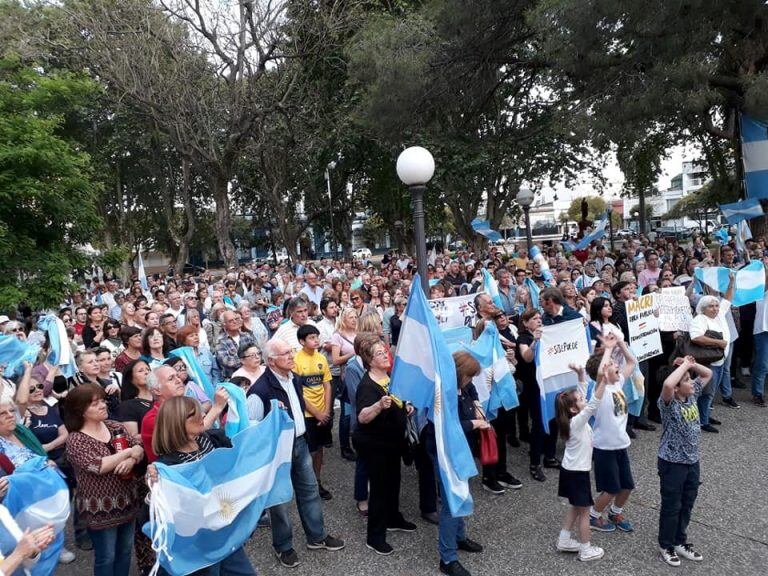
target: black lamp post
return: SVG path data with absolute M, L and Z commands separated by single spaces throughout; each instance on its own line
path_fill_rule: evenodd
M 528 189 L 520 189 L 516 197 L 516 201 L 522 208 L 524 213 L 526 233 L 527 247 L 529 255 L 533 246 L 529 210 L 530 212 L 530 207 L 534 200 L 534 195 L 532 191 Z
M 426 250 L 425 221 L 423 201 L 423 196 L 426 189 L 426 185 L 433 176 L 435 167 L 434 160 L 430 152 L 420 146 L 415 146 L 406 149 L 398 157 L 396 167 L 398 176 L 402 182 L 408 186 L 411 193 L 414 224 L 414 233 L 416 246 L 417 268 L 420 278 L 423 291 L 428 297 L 427 259 Z

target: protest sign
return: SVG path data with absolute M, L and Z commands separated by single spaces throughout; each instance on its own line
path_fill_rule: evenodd
M 539 343 L 538 368 L 542 380 L 562 374 L 570 372 L 569 364 L 573 363 L 579 365 L 584 366 L 590 354 L 589 345 L 586 331 L 582 320 L 578 319 L 542 327 L 542 338 Z
M 655 314 L 658 307 L 655 294 L 648 294 L 636 299 L 625 302 L 628 323 L 630 340 L 629 345 L 637 359 L 638 363 L 662 353 L 660 334 L 658 323 L 658 319 Z
M 659 313 L 658 323 L 660 331 L 668 332 L 675 331 L 688 331 L 692 320 L 692 314 L 689 300 L 685 293 L 685 287 L 675 287 L 663 288 L 658 295 Z
M 467 326 L 472 326 L 473 320 L 476 315 L 476 309 L 474 303 L 475 294 L 469 295 L 429 300 L 428 303 L 437 320 L 439 328 L 442 330 Z

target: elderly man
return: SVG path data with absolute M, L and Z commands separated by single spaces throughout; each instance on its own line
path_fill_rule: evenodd
M 171 366 L 161 365 L 153 370 L 147 377 L 147 386 L 155 398 L 155 404 L 144 417 L 141 424 L 141 438 L 149 463 L 156 461 L 156 456 L 152 450 L 152 437 L 159 408 L 165 400 L 177 396 L 184 396 L 186 387 L 179 377 L 175 369 Z M 210 428 L 219 416 L 227 403 L 229 396 L 225 388 L 218 388 L 215 393 L 213 406 L 205 416 L 204 421 L 206 429 Z
M 229 379 L 233 373 L 239 369 L 242 365 L 241 359 L 238 355 L 238 350 L 242 347 L 249 345 L 258 345 L 256 339 L 250 332 L 242 331 L 243 322 L 239 313 L 229 310 L 227 310 L 220 315 L 220 320 L 223 331 L 218 338 L 215 348 L 216 352 L 216 358 L 219 364 L 223 377 Z
M 502 305 L 502 309 L 505 315 L 510 316 L 514 315 L 514 303 L 516 295 L 516 286 L 512 284 L 512 277 L 509 271 L 501 267 L 496 274 L 499 294 Z
M 182 295 L 179 291 L 175 291 L 167 294 L 167 299 L 169 306 L 166 312 L 172 315 L 176 320 L 182 312 Z
M 278 328 L 274 335 L 275 338 L 285 341 L 295 353 L 302 347 L 297 338 L 297 332 L 300 327 L 306 324 L 314 325 L 313 321 L 309 319 L 307 301 L 302 297 L 294 297 L 288 303 L 285 312 L 289 319 Z
M 306 283 L 299 293 L 306 295 L 309 300 L 317 305 L 319 309 L 324 289 L 319 285 L 317 277 L 314 273 L 308 272 L 305 276 Z
M 494 303 L 491 297 L 487 293 L 483 292 L 476 295 L 474 299 L 474 303 L 476 312 L 476 320 L 482 319 L 485 320 L 492 320 L 499 314 L 500 310 Z
M 567 306 L 561 291 L 557 288 L 548 288 L 541 292 L 541 304 L 544 311 L 541 322 L 545 325 L 551 325 L 576 319 L 583 319 L 582 315 L 577 311 Z
M 303 392 L 293 376 L 294 360 L 294 350 L 284 341 L 273 337 L 266 345 L 267 367 L 263 375 L 252 385 L 247 394 L 249 419 L 261 420 L 271 409 L 271 400 L 277 400 L 279 407 L 288 411 L 294 422 L 295 432 L 291 466 L 291 477 L 299 514 L 307 540 L 307 548 L 311 550 L 325 549 L 334 551 L 344 548 L 344 541 L 329 535 L 325 532 L 322 506 L 317 479 L 314 472 L 306 440 L 305 410 Z M 288 504 L 281 504 L 270 509 L 273 546 L 280 563 L 287 567 L 299 566 L 298 556 L 293 546 L 293 539 Z

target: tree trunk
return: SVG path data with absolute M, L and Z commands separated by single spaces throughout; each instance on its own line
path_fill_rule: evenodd
M 215 228 L 220 255 L 224 261 L 226 267 L 234 267 L 238 264 L 234 245 L 231 239 L 231 216 L 228 193 L 228 179 L 225 174 L 217 173 L 212 176 L 212 185 L 214 193 L 215 207 Z
M 191 204 L 190 177 L 190 159 L 186 156 L 182 158 L 182 180 L 180 190 L 181 195 L 187 222 L 186 232 L 179 239 L 179 248 L 176 260 L 175 269 L 179 274 L 183 273 L 183 269 L 189 258 L 189 246 L 195 233 L 195 225 L 193 209 Z

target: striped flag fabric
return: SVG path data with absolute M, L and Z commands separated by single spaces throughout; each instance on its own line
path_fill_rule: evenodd
M 145 293 L 149 292 L 149 287 L 143 260 L 141 249 L 139 246 L 138 257 L 138 278 L 142 289 Z
M 549 266 L 548 260 L 542 253 L 539 247 L 534 245 L 530 250 L 530 256 L 535 262 L 539 264 L 545 283 L 549 285 L 554 285 L 554 278 Z
M 740 118 L 741 122 L 741 133 L 743 160 L 745 175 L 745 186 L 747 197 L 751 199 L 768 199 L 768 125 L 765 123 L 746 115 L 742 114 Z
M 404 315 L 391 380 L 391 392 L 399 397 L 409 401 L 434 424 L 438 465 L 446 496 L 446 503 L 453 517 L 472 514 L 473 504 L 468 482 L 469 478 L 477 474 L 476 466 L 458 417 L 458 395 L 455 365 L 450 351 L 422 289 L 418 274 L 413 280 L 406 310 Z
M 43 317 L 38 323 L 38 328 L 46 332 L 48 336 L 50 345 L 50 352 L 48 360 L 51 364 L 59 366 L 60 371 L 63 376 L 67 378 L 73 377 L 77 372 L 77 368 L 76 363 L 63 321 L 55 315 L 51 314 Z
M 182 359 L 187 369 L 189 377 L 199 386 L 212 401 L 214 397 L 214 386 L 202 368 L 192 347 L 188 346 L 184 346 L 175 349 L 169 352 L 169 356 Z
M 583 250 L 589 246 L 593 242 L 605 236 L 605 230 L 608 223 L 608 218 L 609 214 L 607 210 L 603 217 L 595 226 L 590 234 L 586 235 L 577 243 L 576 243 L 574 248 L 577 250 Z
M 497 281 L 489 271 L 485 268 L 482 268 L 485 290 L 492 299 L 494 303 L 499 309 L 503 310 L 503 306 L 499 292 Z
M 765 268 L 761 261 L 754 261 L 736 271 L 735 290 L 732 305 L 737 307 L 762 300 L 765 292 Z M 696 279 L 713 289 L 722 293 L 727 291 L 732 270 L 724 267 L 709 267 L 705 268 L 699 267 L 694 272 Z
M 515 380 L 509 367 L 496 325 L 492 322 L 486 322 L 484 331 L 477 340 L 463 347 L 480 363 L 481 371 L 473 381 L 478 394 L 478 398 L 489 420 L 495 418 L 500 407 L 510 410 L 519 406 Z
M 719 206 L 724 217 L 729 224 L 734 225 L 742 221 L 764 216 L 764 212 L 759 200 L 755 198 L 748 198 L 748 199 L 729 204 L 720 204 Z
M 752 239 L 752 235 L 751 230 L 747 221 L 743 220 L 737 224 L 737 226 L 735 238 L 737 250 L 742 254 L 746 253 L 747 249 L 746 245 L 746 241 Z
M 478 217 L 471 222 L 472 227 L 475 232 L 484 236 L 490 241 L 494 242 L 502 239 L 502 235 L 497 231 L 492 229 L 491 226 L 490 221 L 486 220 L 480 220 Z
M 155 463 L 159 479 L 151 488 L 150 521 L 142 529 L 151 539 L 156 556 L 155 574 L 160 565 L 173 576 L 186 575 L 221 561 L 243 545 L 251 536 L 264 509 L 290 501 L 293 492 L 290 474 L 295 427 L 287 412 L 278 408 L 277 402 L 273 400 L 271 412 L 256 426 L 249 427 L 232 438 L 232 448 L 215 450 L 197 461 L 173 466 Z

